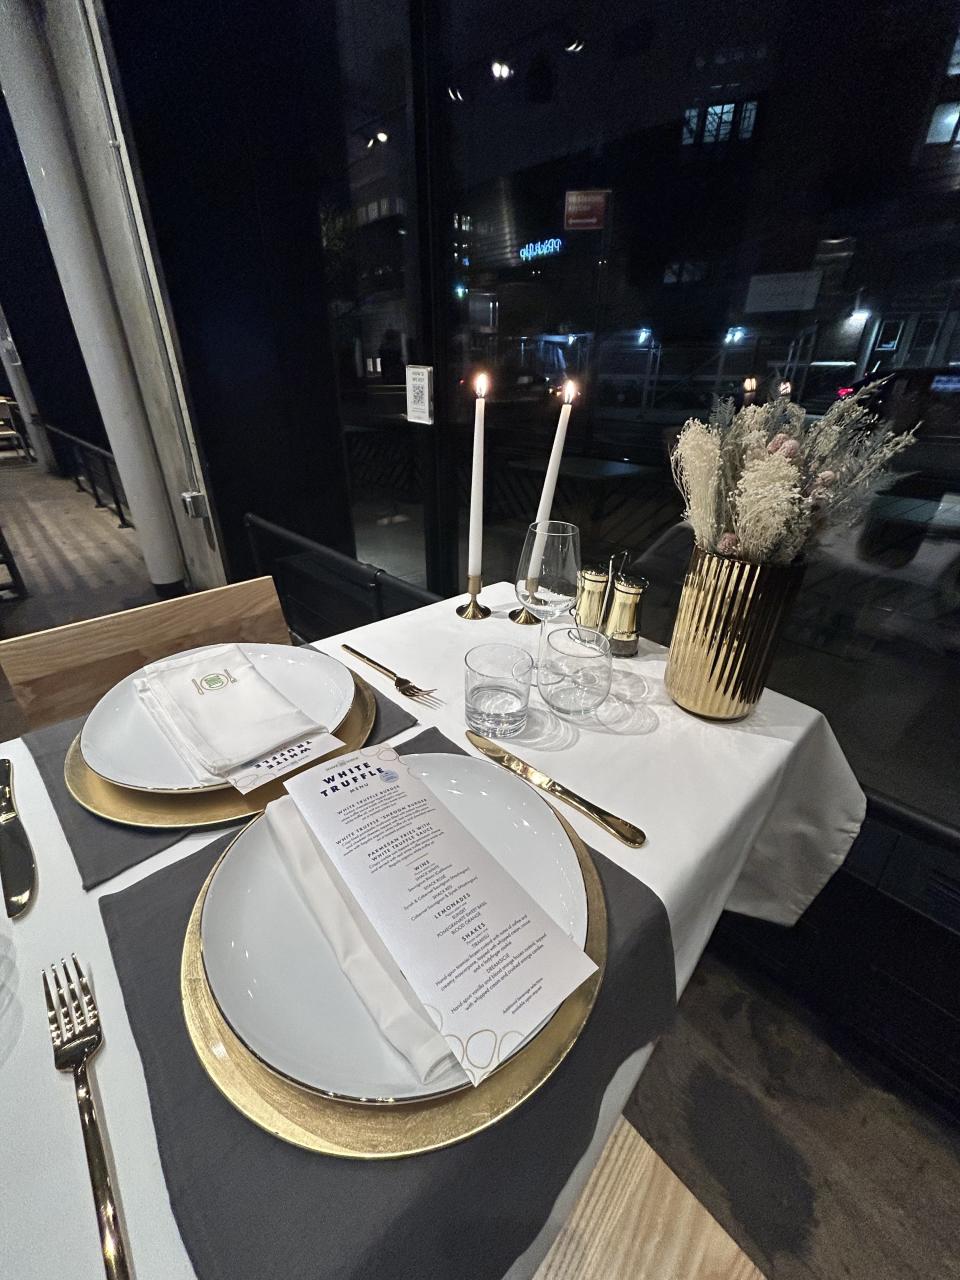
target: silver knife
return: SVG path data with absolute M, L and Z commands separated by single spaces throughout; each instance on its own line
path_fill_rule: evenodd
M 635 825 L 610 813 L 599 806 L 585 799 L 514 755 L 499 744 L 472 731 L 467 731 L 467 739 L 487 757 L 511 771 L 530 784 L 575 808 L 621 842 L 632 848 L 640 848 L 645 842 L 645 833 Z
M 0 877 L 7 916 L 12 918 L 21 914 L 29 905 L 35 889 L 36 873 L 33 851 L 16 808 L 13 784 L 13 765 L 9 759 L 0 758 Z

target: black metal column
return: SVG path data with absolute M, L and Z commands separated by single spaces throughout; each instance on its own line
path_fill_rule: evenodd
M 434 426 L 420 428 L 419 441 L 423 487 L 426 571 L 429 588 L 443 595 L 452 595 L 464 586 L 458 580 L 458 505 L 456 475 L 456 431 L 455 402 L 449 363 L 449 328 L 452 306 L 452 281 L 448 264 L 453 210 L 448 198 L 450 183 L 444 182 L 443 95 L 440 30 L 441 10 L 435 0 L 410 0 L 412 109 L 417 201 L 417 230 L 421 284 L 420 326 L 422 338 L 422 360 L 434 368 Z

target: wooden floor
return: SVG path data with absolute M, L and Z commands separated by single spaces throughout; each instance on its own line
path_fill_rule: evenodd
M 637 1132 L 621 1117 L 572 1214 L 537 1273 L 536 1280 L 764 1280 L 762 1274 Z
M 883 1082 L 830 1044 L 826 1028 L 781 989 L 749 969 L 732 966 L 708 948 L 683 996 L 676 1021 L 658 1045 L 624 1114 L 770 1280 L 960 1280 L 960 1126 L 948 1117 L 920 1107 L 888 1078 Z
M 35 464 L 23 463 L 6 454 L 0 456 L 0 522 L 30 594 L 23 600 L 11 600 L 0 594 L 0 638 L 6 638 L 147 603 L 156 599 L 140 552 L 135 528 L 118 529 L 115 514 L 104 508 L 97 509 L 91 496 L 78 492 L 72 481 L 47 474 Z M 5 683 L 0 688 L 0 741 L 21 732 L 23 725 Z

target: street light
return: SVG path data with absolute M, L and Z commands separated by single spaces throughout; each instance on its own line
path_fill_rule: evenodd
M 741 326 L 732 326 L 727 329 L 724 339 L 724 345 L 736 345 L 742 343 L 745 337 L 747 332 L 745 328 Z
M 491 72 L 495 79 L 505 79 L 510 78 L 513 74 L 513 70 L 510 65 L 505 62 L 495 61 L 491 64 Z

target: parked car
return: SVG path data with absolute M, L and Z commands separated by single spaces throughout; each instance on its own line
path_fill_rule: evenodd
M 948 490 L 960 491 L 960 366 L 898 369 L 880 379 L 876 389 L 868 398 L 867 405 L 898 430 L 917 428 L 915 443 L 892 460 L 892 471 L 916 475 L 923 483 L 924 493 L 916 496 L 933 496 L 938 489 L 940 497 Z M 867 377 L 851 385 L 851 393 L 868 385 L 877 378 Z

